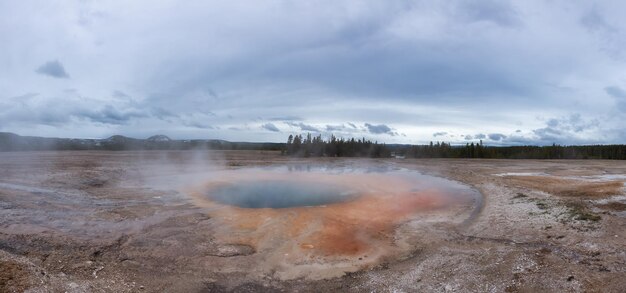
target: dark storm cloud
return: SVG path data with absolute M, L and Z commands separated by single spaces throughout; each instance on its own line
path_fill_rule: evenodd
M 444 136 L 448 134 L 447 132 L 435 132 L 437 133 L 433 133 L 432 137 L 433 135 L 433 137 Z
M 66 71 L 64 67 L 58 60 L 53 60 L 55 61 L 50 61 L 45 63 L 36 69 L 36 72 L 40 74 L 47 75 L 56 78 L 69 78 L 69 76 Z
M 368 123 L 363 124 L 369 132 L 373 134 L 387 134 L 393 136 L 399 135 L 397 134 L 399 133 L 393 131 L 390 127 L 384 124 L 373 125 Z
M 490 133 L 492 134 L 488 134 L 489 139 L 496 141 L 499 141 L 507 137 L 506 135 L 498 133 Z
M 280 129 L 277 127 L 272 123 L 267 123 L 260 126 L 264 129 L 273 132 L 280 132 Z
M 474 135 L 474 139 L 485 139 L 486 137 L 486 135 L 481 133 L 479 134 Z

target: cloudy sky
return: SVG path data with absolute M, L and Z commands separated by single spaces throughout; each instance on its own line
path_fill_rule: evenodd
M 620 1 L 178 1 L 0 1 L 0 130 L 25 135 L 100 138 L 116 134 L 138 137 L 164 134 L 174 138 L 216 138 L 237 141 L 284 141 L 290 133 L 320 133 L 324 136 L 363 137 L 390 143 L 426 143 L 433 140 L 460 143 L 483 141 L 491 145 L 626 143 L 626 2 Z

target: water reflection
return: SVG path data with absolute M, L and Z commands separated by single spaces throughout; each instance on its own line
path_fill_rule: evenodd
M 289 164 L 277 166 L 253 167 L 248 167 L 226 170 L 215 173 L 205 192 L 205 198 L 218 203 L 246 208 L 282 208 L 302 206 L 317 206 L 343 202 L 355 199 L 357 194 L 377 197 L 402 196 L 419 196 L 425 192 L 430 193 L 434 192 L 440 196 L 452 202 L 475 200 L 479 198 L 479 194 L 468 186 L 455 181 L 420 173 L 416 171 L 385 164 L 344 164 L 330 163 L 328 164 Z
M 347 201 L 355 197 L 357 192 L 338 185 L 322 185 L 309 182 L 299 182 L 283 180 L 270 180 L 268 181 L 252 181 L 221 185 L 209 191 L 208 195 L 210 199 L 220 203 L 245 208 L 285 208 L 301 206 L 317 206 Z

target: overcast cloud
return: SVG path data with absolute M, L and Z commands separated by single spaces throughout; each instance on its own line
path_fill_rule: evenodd
M 1 1 L 0 9 L 0 130 L 26 135 L 77 137 L 105 137 L 116 133 L 140 138 L 162 133 L 174 138 L 214 138 L 241 141 L 285 141 L 289 134 L 312 132 L 328 136 L 361 137 L 389 143 L 425 143 L 435 140 L 457 143 L 479 142 L 501 145 L 532 144 L 626 143 L 626 26 L 626 1 L 596 1 L 592 3 L 564 1 L 191 1 Z
M 37 68 L 36 72 L 41 74 L 46 75 L 57 78 L 69 78 L 69 76 L 65 70 L 63 66 L 59 61 L 55 60 L 56 61 L 49 61 Z

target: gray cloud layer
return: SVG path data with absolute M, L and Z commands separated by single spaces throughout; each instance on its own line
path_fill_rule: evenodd
M 272 132 L 280 132 L 280 129 L 277 127 L 272 123 L 266 123 L 261 126 L 262 128 Z
M 69 76 L 60 62 L 56 60 L 52 61 L 50 61 L 45 63 L 36 69 L 36 72 L 40 74 L 47 75 L 56 78 L 69 78 Z
M 388 134 L 392 136 L 398 135 L 388 126 L 383 124 L 376 125 L 373 125 L 368 123 L 364 123 L 366 124 L 364 125 L 370 133 L 375 134 Z
M 302 2 L 254 1 L 207 2 L 191 0 L 183 3 L 140 1 L 130 3 L 69 1 L 57 5 L 43 0 L 36 5 L 19 2 L 0 4 L 0 103 L 0 130 L 23 134 L 91 137 L 118 133 L 144 137 L 159 132 L 174 138 L 209 137 L 235 140 L 282 141 L 288 132 L 311 132 L 372 138 L 380 141 L 404 143 L 426 143 L 433 138 L 459 143 L 482 140 L 493 144 L 624 143 L 626 138 L 623 122 L 626 118 L 626 54 L 626 22 L 620 12 L 626 10 L 626 4 L 618 1 L 591 4 L 567 1 L 417 1 L 405 2 L 373 1 L 324 1 Z
M 290 126 L 295 127 L 299 129 L 299 131 L 308 132 L 319 132 L 321 131 L 317 128 L 311 125 L 308 125 L 301 122 L 298 122 L 298 123 L 286 121 L 285 124 L 286 124 Z

